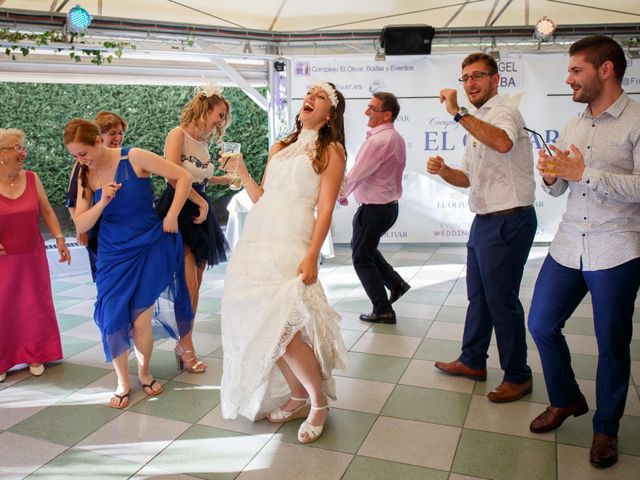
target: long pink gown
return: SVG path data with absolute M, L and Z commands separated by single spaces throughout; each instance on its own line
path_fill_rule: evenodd
M 59 331 L 53 303 L 49 271 L 43 238 L 39 230 L 39 207 L 34 172 L 26 171 L 26 189 L 17 199 L 10 199 L 0 194 L 0 243 L 5 247 L 6 255 L 0 256 L 0 373 L 5 372 L 16 365 L 24 363 L 42 363 L 58 360 L 63 357 Z

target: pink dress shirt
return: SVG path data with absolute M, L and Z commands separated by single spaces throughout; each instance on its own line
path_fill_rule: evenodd
M 353 192 L 356 202 L 362 204 L 386 204 L 399 199 L 402 194 L 402 177 L 406 162 L 406 151 L 404 139 L 395 129 L 393 123 L 384 123 L 368 131 L 366 141 L 359 150 L 353 167 L 347 175 L 341 193 L 341 198 L 346 198 Z

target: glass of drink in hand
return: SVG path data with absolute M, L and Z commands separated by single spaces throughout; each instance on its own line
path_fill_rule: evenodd
M 222 142 L 221 148 L 222 158 L 222 166 L 228 173 L 231 176 L 232 180 L 228 187 L 232 190 L 240 190 L 242 186 L 240 178 L 237 173 L 240 153 L 241 151 L 241 144 L 236 142 Z

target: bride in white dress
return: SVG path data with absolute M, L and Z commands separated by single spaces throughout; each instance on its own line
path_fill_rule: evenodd
M 221 409 L 223 418 L 234 419 L 239 414 L 251 420 L 265 418 L 276 423 L 307 417 L 298 430 L 298 440 L 304 444 L 319 438 L 328 415 L 328 398 L 336 399 L 332 369 L 346 369 L 347 351 L 339 330 L 340 315 L 329 305 L 317 275 L 319 252 L 330 227 L 333 211 L 345 170 L 345 157 L 343 116 L 345 107 L 344 98 L 334 85 L 324 82 L 314 84 L 308 92 L 298 115 L 294 132 L 272 147 L 261 187 L 252 179 L 240 158 L 238 173 L 254 205 L 247 217 L 242 234 L 226 270 L 222 307 L 223 374 L 221 388 Z

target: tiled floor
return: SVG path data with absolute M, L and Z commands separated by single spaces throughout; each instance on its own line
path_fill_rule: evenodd
M 97 329 L 91 319 L 94 288 L 87 273 L 65 277 L 52 270 L 54 294 L 66 360 L 48 367 L 42 378 L 31 377 L 25 369 L 14 371 L 0 387 L 0 478 L 85 479 L 151 478 L 376 480 L 381 479 L 535 479 L 546 480 L 625 479 L 638 478 L 640 459 L 640 300 L 636 311 L 631 386 L 620 433 L 620 462 L 606 471 L 593 469 L 587 461 L 591 435 L 591 415 L 569 419 L 557 432 L 537 435 L 528 432 L 529 421 L 544 409 L 547 401 L 539 357 L 529 337 L 529 360 L 534 373 L 534 392 L 522 401 L 500 405 L 489 402 L 484 395 L 501 381 L 495 344 L 491 344 L 488 382 L 447 377 L 433 368 L 434 359 L 454 360 L 459 351 L 466 304 L 464 247 L 384 245 L 385 254 L 413 287 L 397 304 L 398 325 L 373 327 L 358 320 L 358 314 L 371 310 L 349 260 L 349 250 L 344 246 L 336 246 L 337 257 L 324 263 L 320 275 L 331 303 L 343 314 L 343 336 L 350 349 L 350 368 L 337 374 L 339 400 L 334 403 L 324 435 L 318 442 L 307 446 L 298 445 L 295 436 L 299 421 L 279 426 L 266 422 L 226 421 L 220 417 L 219 388 L 222 366 L 219 311 L 224 268 L 206 271 L 195 336 L 197 350 L 210 367 L 204 375 L 177 372 L 169 341 L 156 345 L 151 372 L 165 385 L 165 394 L 147 398 L 138 387 L 132 394 L 131 405 L 123 412 L 106 406 L 116 380 L 112 367 L 105 363 Z M 574 356 L 574 369 L 591 408 L 595 406 L 596 347 L 588 297 L 567 326 L 567 337 Z M 521 294 L 527 311 L 537 273 L 547 247 L 535 247 L 529 258 Z

